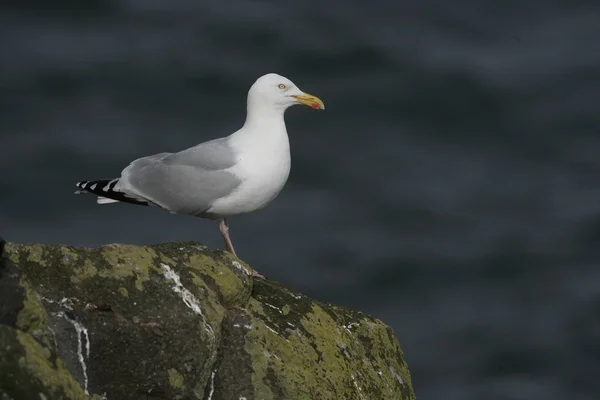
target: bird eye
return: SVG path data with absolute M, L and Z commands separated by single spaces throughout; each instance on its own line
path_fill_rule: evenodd
M 284 84 L 279 84 L 278 87 L 280 89 L 285 89 L 286 87 L 286 85 Z

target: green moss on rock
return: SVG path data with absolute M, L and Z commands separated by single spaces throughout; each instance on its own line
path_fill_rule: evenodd
M 169 382 L 171 386 L 177 389 L 181 389 L 184 388 L 184 378 L 182 374 L 178 372 L 176 368 L 170 368 L 168 371 L 169 378 Z
M 16 327 L 25 332 L 29 333 L 41 343 L 49 348 L 53 347 L 52 335 L 48 324 L 46 311 L 36 293 L 26 281 L 22 281 L 21 285 L 25 290 L 25 297 L 22 302 L 23 306 L 17 315 Z
M 25 356 L 19 359 L 19 366 L 30 371 L 30 373 L 41 381 L 45 388 L 49 388 L 52 393 L 57 394 L 63 393 L 69 399 L 79 399 L 84 400 L 88 398 L 76 380 L 73 378 L 60 359 L 56 359 L 54 364 L 50 359 L 50 353 L 48 349 L 42 346 L 30 335 L 17 330 L 16 334 L 19 342 L 25 351 Z
M 71 278 L 71 282 L 75 284 L 91 279 L 97 276 L 98 271 L 95 265 L 89 260 L 85 260 L 82 267 L 77 267 L 73 269 L 74 274 Z
M 135 282 L 135 288 L 139 291 L 144 290 L 144 284 L 150 277 L 151 269 L 155 272 L 159 272 L 155 262 L 157 255 L 153 249 L 128 245 L 109 245 L 101 247 L 101 251 L 106 263 L 110 268 L 101 270 L 98 276 L 122 280 L 129 278 L 134 278 Z
M 262 399 L 414 399 L 410 376 L 398 344 L 390 328 L 374 318 L 348 309 L 320 303 L 273 282 L 256 280 L 253 294 L 246 305 L 230 311 L 224 327 L 225 335 L 219 364 L 216 368 L 219 395 L 216 399 L 238 398 L 242 397 Z M 236 372 L 244 378 L 230 378 Z M 244 352 L 232 350 L 243 346 Z
M 0 393 L 6 393 L 8 398 L 19 399 L 49 399 L 82 400 L 89 399 L 78 383 L 71 375 L 59 359 L 53 359 L 48 349 L 43 346 L 29 334 L 5 325 L 0 325 Z

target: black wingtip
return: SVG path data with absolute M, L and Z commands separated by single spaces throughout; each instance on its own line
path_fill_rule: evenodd
M 118 178 L 114 179 L 108 179 L 88 181 L 80 181 L 75 185 L 82 190 L 74 192 L 75 194 L 88 193 L 125 203 L 148 206 L 148 202 L 133 198 L 124 193 L 120 192 L 114 190 L 119 180 Z

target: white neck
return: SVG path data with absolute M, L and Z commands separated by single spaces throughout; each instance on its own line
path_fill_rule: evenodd
M 266 128 L 262 125 L 266 123 L 284 123 L 284 114 L 286 107 L 279 107 L 266 103 L 259 96 L 249 96 L 247 102 L 247 114 L 244 126 L 247 127 L 253 127 Z
M 265 135 L 269 136 L 283 133 L 287 133 L 285 125 L 284 116 L 285 108 L 281 107 L 275 107 L 265 104 L 260 101 L 252 101 L 256 99 L 248 98 L 247 113 L 245 122 L 242 128 L 236 134 L 248 133 L 254 135 Z
M 236 147 L 240 146 L 244 148 L 252 148 L 258 145 L 262 147 L 270 148 L 272 146 L 283 149 L 289 149 L 289 141 L 284 119 L 284 108 L 275 108 L 271 106 L 266 106 L 262 102 L 252 101 L 248 101 L 246 120 L 242 128 L 232 135 L 233 143 Z

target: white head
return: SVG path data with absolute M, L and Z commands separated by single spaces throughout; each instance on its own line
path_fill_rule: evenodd
M 324 109 L 324 105 L 322 101 L 316 97 L 303 92 L 290 80 L 280 75 L 273 73 L 269 73 L 257 79 L 248 92 L 248 108 L 260 108 L 267 107 L 271 109 L 283 111 L 291 106 L 298 104 L 306 105 L 316 109 Z

